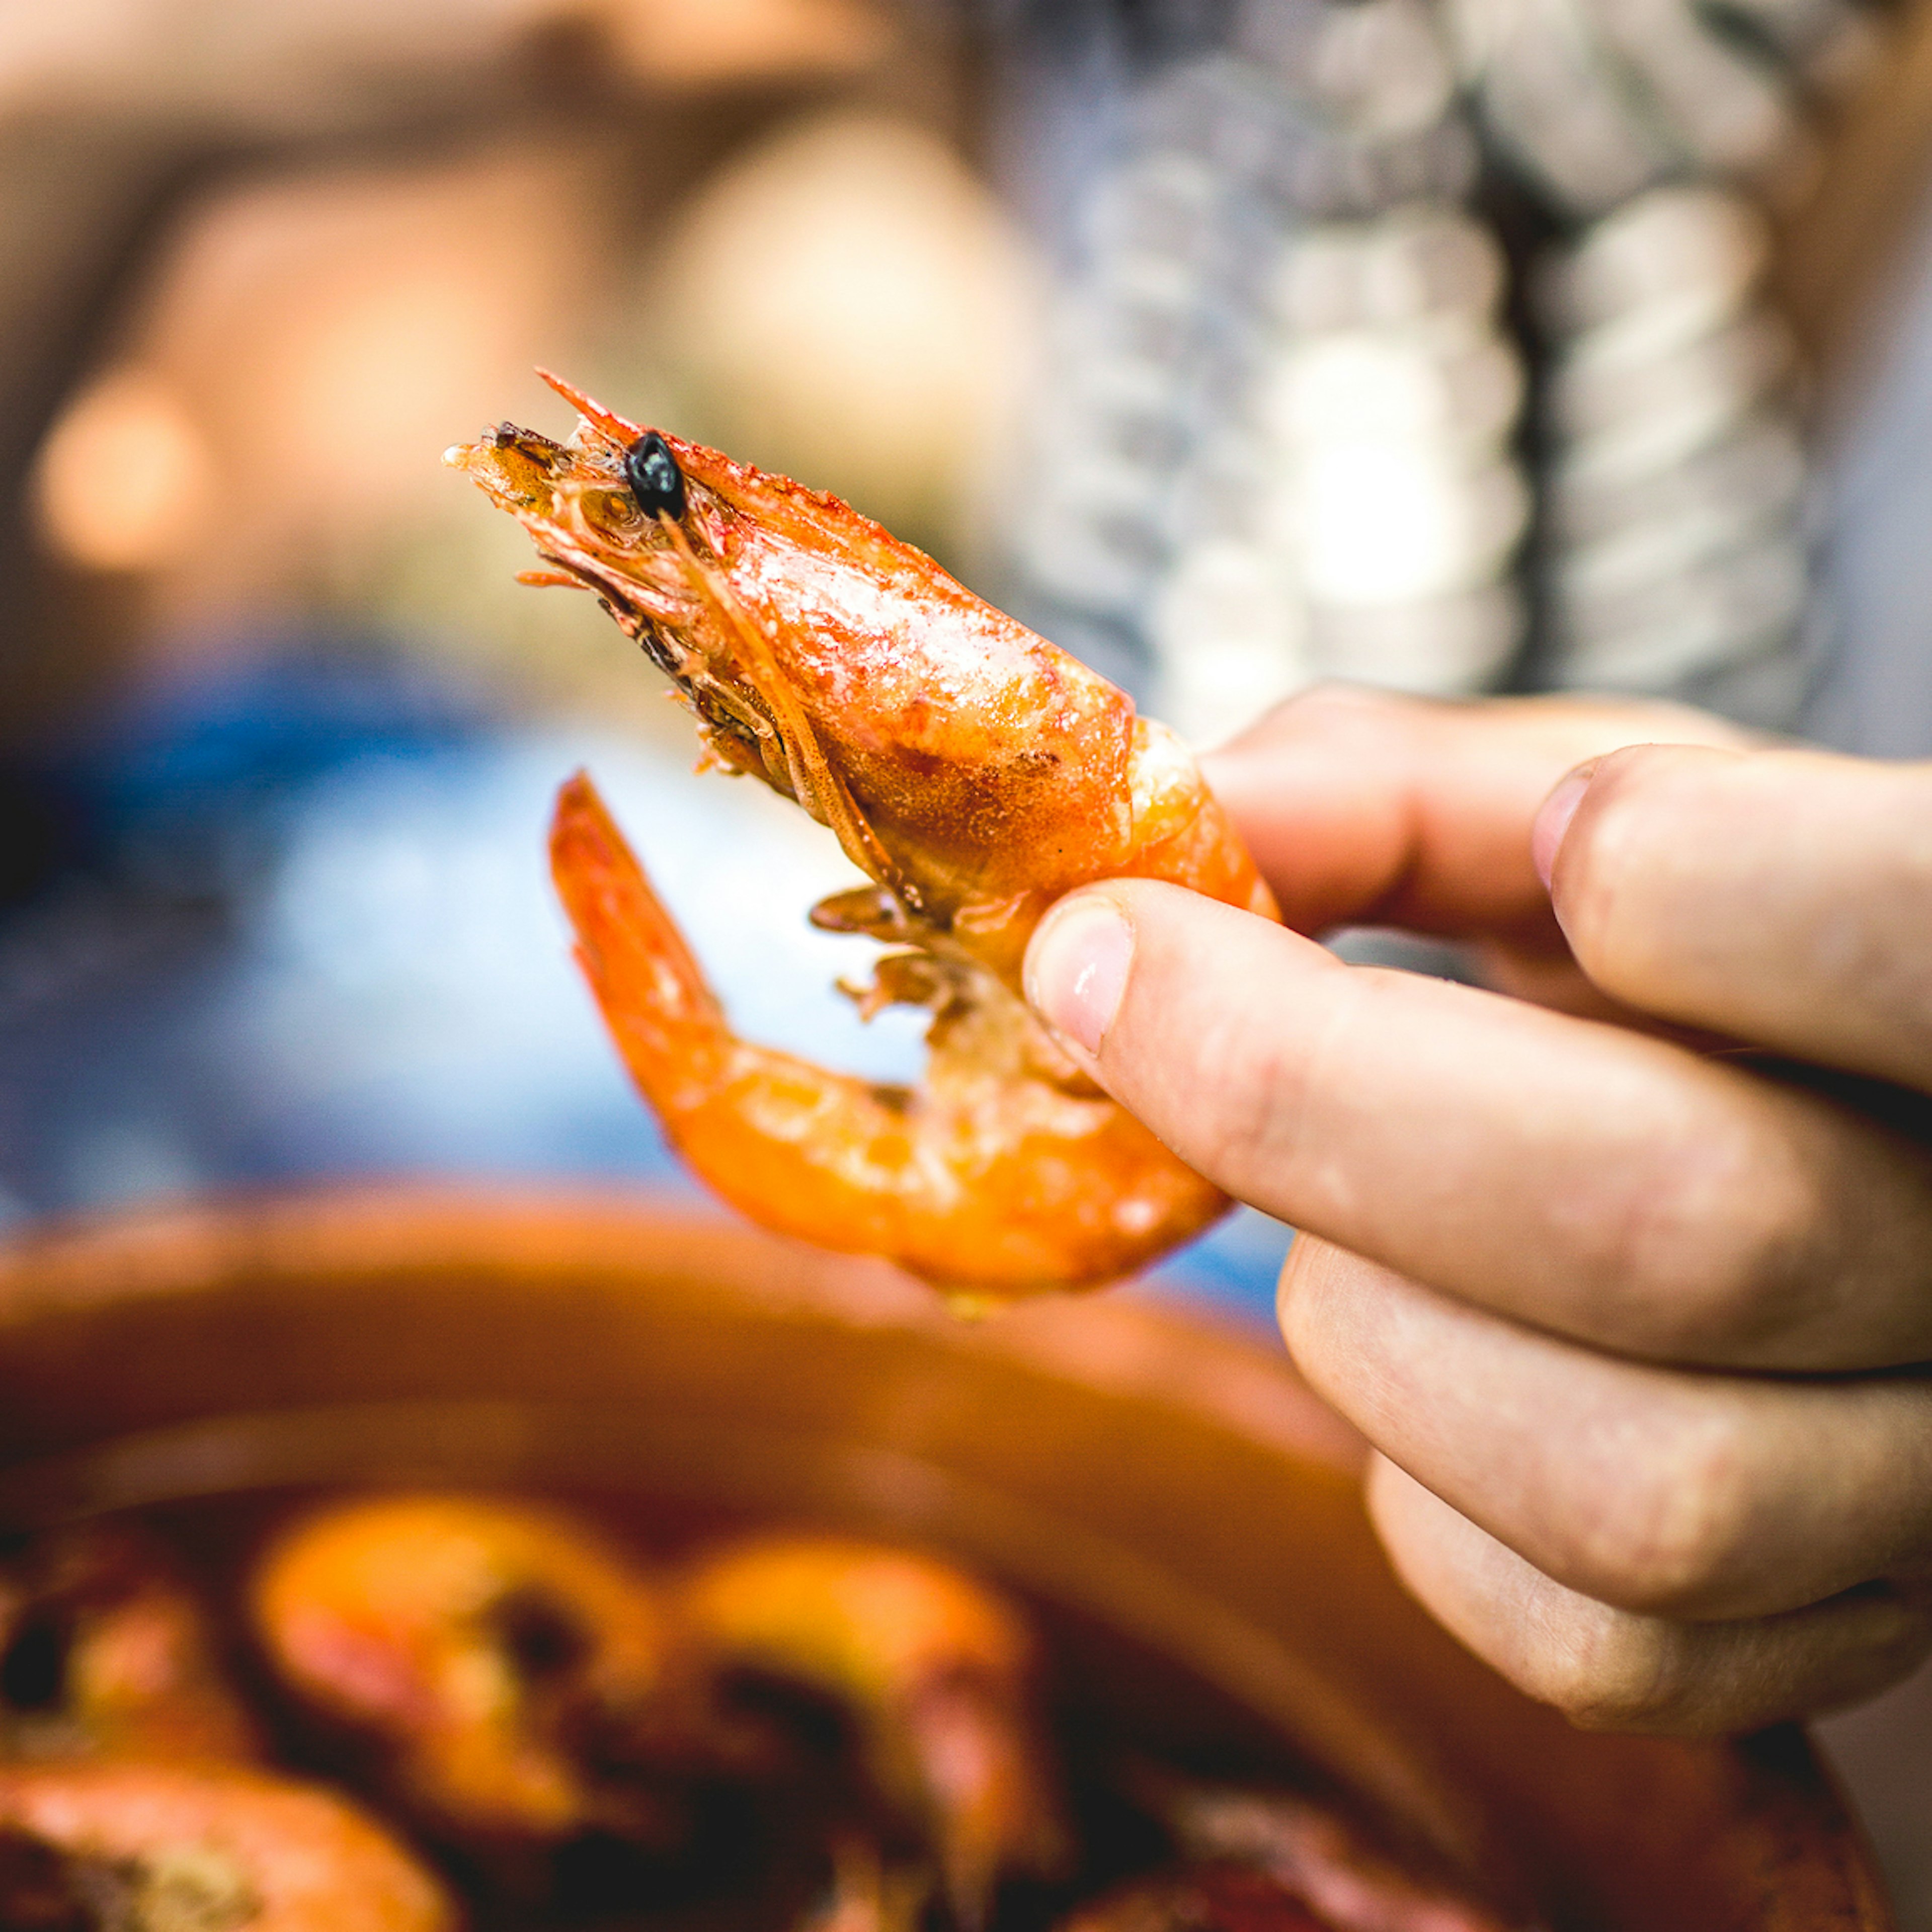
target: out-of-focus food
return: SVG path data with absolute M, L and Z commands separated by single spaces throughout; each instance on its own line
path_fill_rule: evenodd
M 658 1592 L 638 1568 L 586 1526 L 533 1504 L 430 1495 L 344 1502 L 298 1522 L 268 1551 L 254 1580 L 252 1612 L 262 1643 L 276 1668 L 304 1702 L 374 1744 L 378 1781 L 430 1829 L 461 1840 L 556 1841 L 596 1827 L 629 1838 L 661 1838 L 671 1825 L 646 1784 L 615 1774 L 611 1761 L 631 1751 L 670 1701 L 676 1649 Z
M 982 1923 L 996 1884 L 1009 1874 L 1054 1875 L 1065 1864 L 1067 1850 L 1051 1756 L 1034 1709 L 1036 1650 L 1025 1620 L 984 1586 L 948 1565 L 909 1552 L 839 1538 L 776 1534 L 748 1538 L 700 1556 L 683 1580 L 680 1603 L 718 1666 L 742 1667 L 811 1688 L 853 1713 L 869 1779 L 889 1805 L 916 1823 L 933 1847 L 954 1914 L 968 1926 Z
M 227 1680 L 208 1617 L 164 1548 L 129 1529 L 98 1528 L 46 1537 L 0 1565 L 0 1759 L 149 1756 L 176 1762 L 254 1760 L 262 1748 L 254 1722 Z
M 1294 1793 L 1199 1782 L 1144 1769 L 1137 1780 L 1140 1794 L 1166 1823 L 1189 1863 L 1186 1870 L 1246 1872 L 1301 1904 L 1337 1932 L 1506 1932 L 1502 1921 L 1463 1897 L 1404 1870 L 1336 1810 Z
M 1033 269 L 1012 219 L 946 142 L 916 123 L 844 109 L 788 123 L 729 161 L 695 194 L 649 272 L 649 312 L 664 316 L 676 373 L 691 397 L 696 433 L 749 454 L 763 466 L 813 478 L 898 530 L 945 545 L 970 521 L 986 478 L 1006 454 L 1033 333 Z
M 1219 1861 L 1164 1869 L 1127 1881 L 1100 1898 L 1078 1906 L 1062 1924 L 1059 1932 L 1338 1932 L 1335 1926 L 1316 1916 L 1298 1894 L 1263 1872 L 1240 1863 Z
M 1198 1775 L 1111 1716 L 1090 1722 L 1053 1680 L 1033 1614 L 985 1581 L 923 1552 L 803 1527 L 719 1529 L 646 1560 L 588 1512 L 518 1498 L 400 1492 L 311 1502 L 267 1528 L 251 1515 L 241 1538 L 181 1522 L 220 1588 L 137 1520 L 43 1536 L 16 1550 L 4 1573 L 8 1690 L 50 1681 L 33 1618 L 48 1618 L 83 1678 L 96 1654 L 122 1660 L 89 1725 L 12 1723 L 0 1756 L 0 1932 L 612 1932 L 647 1922 L 672 1932 L 1503 1932 L 1486 1909 L 1396 1860 L 1359 1825 L 1297 1788 Z M 258 1650 L 237 1667 L 266 1697 L 260 1719 L 218 1682 L 213 1660 L 235 1623 L 251 1626 Z M 224 1737 L 256 1762 L 215 1762 Z M 344 1783 L 348 1796 L 303 1781 L 321 1770 Z
M 874 1841 L 854 1835 L 842 1839 L 832 1847 L 830 1881 L 821 1898 L 801 1922 L 796 1932 L 911 1932 L 920 1924 L 931 1892 L 927 1875 L 919 1870 L 890 1867 Z
M 386 1831 L 343 1798 L 315 1787 L 252 1772 L 131 1762 L 0 1766 L 0 1922 L 14 1932 L 454 1932 L 459 1917 L 440 1884 Z
M 870 884 L 820 902 L 814 922 L 887 944 L 861 1008 L 905 1004 L 932 1011 L 928 1079 L 911 1090 L 853 1079 L 736 1039 L 679 933 L 585 778 L 565 788 L 552 839 L 553 869 L 579 939 L 579 957 L 631 1072 L 686 1159 L 715 1190 L 764 1224 L 833 1248 L 877 1252 L 956 1291 L 1010 1295 L 1116 1279 L 1198 1232 L 1228 1203 L 1077 1072 L 1019 998 L 1025 944 L 1046 907 L 1074 886 L 1117 876 L 1165 879 L 1270 916 L 1275 910 L 1246 850 L 1181 742 L 1104 679 L 968 592 L 925 556 L 838 501 L 617 416 L 559 382 L 584 418 L 568 445 L 506 424 L 448 456 L 530 532 L 546 567 L 526 580 L 587 586 L 670 677 L 698 716 L 712 762 L 758 778 L 828 826 Z

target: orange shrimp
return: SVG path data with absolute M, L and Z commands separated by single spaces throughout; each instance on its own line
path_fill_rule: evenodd
M 1132 1783 L 1168 1828 L 1189 1863 L 1183 1873 L 1211 1868 L 1245 1870 L 1301 1903 L 1320 1924 L 1343 1932 L 1506 1932 L 1507 1922 L 1486 1907 L 1437 1882 L 1402 1869 L 1354 1825 L 1333 1810 L 1292 1792 L 1196 1782 L 1144 1767 Z M 1082 1932 L 1115 1932 L 1112 1925 L 1096 1922 Z
M 42 1538 L 0 1569 L 0 1756 L 146 1756 L 165 1759 L 250 1761 L 261 1756 L 261 1741 L 243 1704 L 224 1678 L 206 1616 L 164 1552 L 145 1538 L 123 1529 L 86 1528 Z
M 254 1622 L 272 1663 L 308 1703 L 375 1742 L 386 1760 L 386 1780 L 408 1808 L 442 1833 L 467 1839 L 554 1843 L 594 1828 L 646 1838 L 664 1828 L 654 1795 L 635 1781 L 610 1775 L 604 1753 L 656 1723 L 674 1674 L 674 1646 L 655 1586 L 634 1565 L 584 1526 L 556 1512 L 526 1504 L 430 1495 L 352 1501 L 328 1507 L 296 1525 L 266 1552 L 252 1583 Z
M 797 1922 L 796 1932 L 916 1932 L 922 1921 L 930 1886 L 923 1874 L 889 1867 L 875 1843 L 849 1833 L 837 1839 L 830 1849 L 830 1880 L 820 1900 Z
M 1000 1296 L 1100 1283 L 1137 1269 L 1210 1224 L 1228 1202 L 1079 1074 L 1022 1003 L 1019 976 L 1028 940 L 1048 906 L 1078 885 L 1124 875 L 1167 880 L 1273 917 L 1276 910 L 1247 852 L 1181 742 L 1099 675 L 967 592 L 928 559 L 838 500 L 617 416 L 552 376 L 583 418 L 568 445 L 506 424 L 447 457 L 529 530 L 545 566 L 525 581 L 586 586 L 670 677 L 698 718 L 711 763 L 758 778 L 826 824 L 872 884 L 821 902 L 814 922 L 887 943 L 862 1009 L 904 1003 L 932 1010 L 928 1074 L 917 1090 L 873 1084 L 741 1041 L 586 777 L 565 786 L 552 834 L 552 866 L 586 976 L 632 1074 L 682 1156 L 716 1192 L 764 1224 L 830 1247 L 882 1254 L 941 1286 Z
M 1056 1932 L 1346 1932 L 1346 1929 L 1316 1915 L 1298 1894 L 1264 1873 L 1237 1862 L 1218 1860 L 1166 1868 L 1129 1881 L 1080 1906 L 1060 1922 Z
M 341 1798 L 314 1787 L 238 1768 L 128 1762 L 0 1766 L 0 1924 L 54 1932 L 111 1928 L 119 1932 L 455 1932 L 459 1917 L 436 1881 L 382 1829 Z
M 1034 1644 L 1024 1618 L 986 1586 L 933 1558 L 843 1538 L 776 1532 L 750 1537 L 700 1556 L 687 1574 L 680 1600 L 685 1615 L 718 1660 L 799 1683 L 834 1700 L 853 1714 L 866 1769 L 880 1796 L 920 1826 L 932 1846 L 955 1918 L 969 1928 L 982 1922 L 995 1882 L 1009 1874 L 1052 1874 L 1065 1854 L 1059 1800 L 1033 1704 Z

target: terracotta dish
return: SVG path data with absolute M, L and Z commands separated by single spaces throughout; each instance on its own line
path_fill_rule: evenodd
M 1862 1841 L 1796 1729 L 1724 1746 L 1585 1735 L 1516 1694 L 1442 1635 L 1403 1594 L 1379 1556 L 1357 1497 L 1357 1444 L 1264 1342 L 1230 1336 L 1129 1297 L 1036 1303 L 976 1326 L 956 1322 L 925 1289 L 884 1269 L 612 1197 L 359 1192 L 146 1214 L 26 1238 L 0 1252 L 0 1520 L 29 1527 L 104 1510 L 316 1483 L 438 1480 L 565 1490 L 744 1516 L 800 1517 L 938 1546 L 1035 1598 L 1091 1645 L 1101 1694 L 1162 1706 L 1162 1723 L 1271 1731 L 1412 1838 L 1559 1932 L 1875 1932 L 1892 1924 Z

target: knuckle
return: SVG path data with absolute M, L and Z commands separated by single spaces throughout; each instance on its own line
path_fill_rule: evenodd
M 1641 1159 L 1612 1168 L 1618 1182 L 1600 1208 L 1596 1274 L 1607 1320 L 1621 1341 L 1682 1361 L 1730 1354 L 1774 1336 L 1817 1290 L 1821 1242 L 1832 1219 L 1813 1172 L 1750 1123 L 1724 1123 L 1703 1111 L 1677 1133 L 1653 1133 Z
M 1238 1014 L 1222 1011 L 1204 1016 L 1195 1060 L 1202 1092 L 1212 1096 L 1212 1104 L 1203 1111 L 1197 1135 L 1186 1154 L 1192 1163 L 1226 1185 L 1255 1174 L 1270 1161 L 1298 1111 L 1297 1071 L 1281 1047 L 1242 1023 Z
M 1646 963 L 1642 952 L 1656 906 L 1669 896 L 1687 859 L 1705 847 L 1696 829 L 1709 808 L 1706 794 L 1714 760 L 1729 759 L 1707 748 L 1646 744 L 1609 752 L 1598 763 L 1564 840 L 1555 884 L 1557 906 L 1566 934 L 1582 962 L 1614 992 L 1624 977 L 1640 978 Z
M 1546 1608 L 1517 1679 L 1529 1695 L 1553 1706 L 1580 1728 L 1600 1730 L 1649 1730 L 1669 1728 L 1681 1719 L 1685 1689 L 1678 1641 L 1671 1627 L 1650 1618 L 1631 1616 L 1586 1599 L 1570 1598 Z
M 1348 974 L 1312 943 L 1217 908 L 1178 945 L 1166 946 L 1148 990 L 1136 1038 L 1160 1045 L 1137 1056 L 1138 1079 L 1128 1101 L 1192 1166 L 1232 1192 L 1247 1196 L 1256 1187 L 1275 1197 L 1289 1181 L 1305 1137 L 1304 1123 L 1323 1086 L 1324 1047 L 1352 1011 L 1354 987 Z
M 1237 997 L 1202 1015 L 1196 1066 L 1203 1092 L 1212 1095 L 1198 1136 L 1183 1153 L 1186 1159 L 1231 1192 L 1276 1212 L 1291 1194 L 1318 1199 L 1330 1208 L 1343 1209 L 1354 1192 L 1351 1176 L 1321 1147 L 1315 1123 L 1331 1110 L 1334 1094 L 1346 1090 L 1352 1042 L 1370 1024 L 1377 994 L 1368 983 L 1311 947 L 1327 987 L 1320 1000 L 1306 1000 L 1292 1028 L 1284 1028 L 1276 1009 Z
M 1351 1371 L 1358 1370 L 1366 1354 L 1354 1313 L 1359 1298 L 1350 1292 L 1373 1265 L 1311 1234 L 1298 1231 L 1277 1279 L 1276 1317 L 1288 1353 L 1300 1373 L 1332 1401 L 1339 1400 L 1338 1378 L 1345 1388 Z
M 1252 749 L 1279 750 L 1282 746 L 1309 742 L 1332 748 L 1338 743 L 1380 746 L 1434 709 L 1431 700 L 1370 686 L 1330 680 L 1310 686 L 1277 704 L 1224 748 L 1235 753 Z
M 1427 703 L 1410 695 L 1372 686 L 1328 680 L 1304 689 L 1278 706 L 1274 716 L 1313 722 L 1384 720 L 1409 717 Z
M 1737 1415 L 1717 1408 L 1684 1418 L 1676 1428 L 1656 1426 L 1654 1418 L 1646 1420 L 1638 1448 L 1599 1473 L 1601 1506 L 1578 1524 L 1566 1569 L 1576 1586 L 1623 1610 L 1634 1612 L 1680 1612 L 1702 1607 L 1721 1593 L 1734 1577 L 1748 1544 L 1754 1518 L 1751 1460 L 1744 1424 Z

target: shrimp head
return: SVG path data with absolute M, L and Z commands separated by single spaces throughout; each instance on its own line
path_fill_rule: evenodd
M 592 1828 L 646 1837 L 658 1827 L 647 1792 L 603 1772 L 609 1752 L 649 1726 L 674 1673 L 666 1620 L 650 1580 L 586 1527 L 543 1507 L 434 1495 L 347 1502 L 297 1523 L 267 1552 L 253 1583 L 254 1622 L 272 1662 L 303 1701 L 374 1744 L 385 1761 L 386 1781 L 413 1813 L 457 1838 L 555 1843 Z

